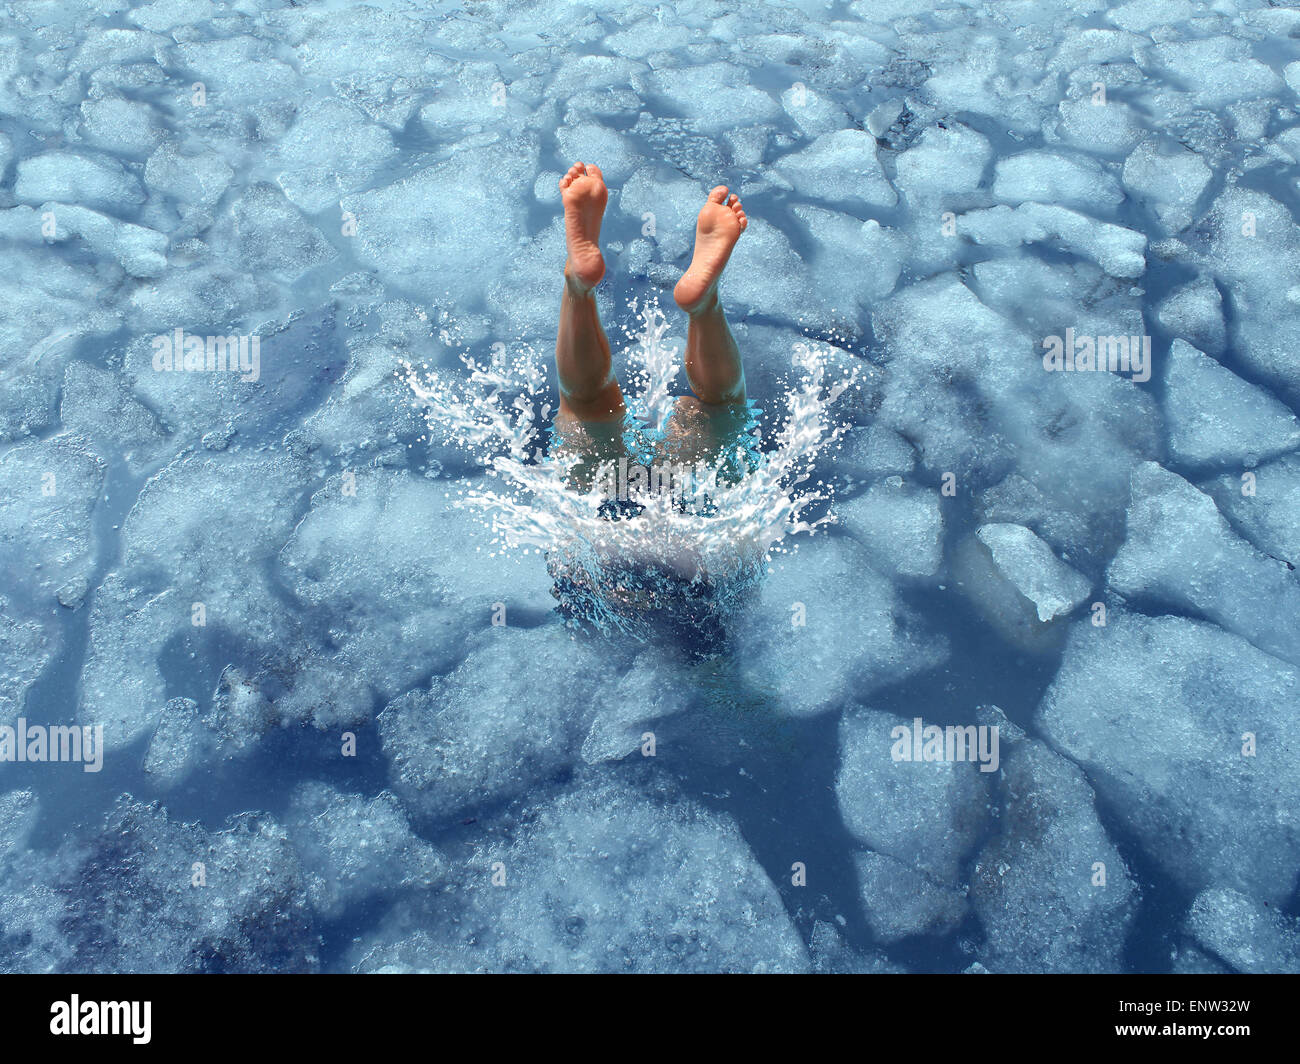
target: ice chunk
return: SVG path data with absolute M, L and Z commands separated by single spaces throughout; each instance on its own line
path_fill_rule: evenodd
M 152 191 L 160 191 L 175 198 L 183 214 L 196 210 L 205 210 L 214 207 L 231 183 L 234 171 L 219 152 L 207 150 L 183 150 L 172 141 L 159 147 L 150 157 L 145 167 L 145 180 Z
M 886 75 L 890 84 L 920 91 L 926 100 L 951 113 L 967 112 L 988 117 L 999 124 L 1009 127 L 1018 138 L 1039 132 L 1042 107 L 1032 86 L 1042 75 L 1008 71 L 998 36 L 993 32 L 975 33 L 967 28 L 940 45 L 945 54 L 942 62 L 929 53 L 934 44 L 930 34 L 914 33 L 915 24 L 908 19 L 900 39 L 907 54 L 895 56 Z M 907 10 L 899 4 L 899 14 L 914 15 L 915 9 Z M 879 19 L 881 14 L 870 14 L 869 19 Z
M 953 278 L 943 277 L 904 288 L 872 313 L 873 333 L 882 344 L 886 373 L 879 422 L 904 436 L 917 447 L 922 463 L 931 470 L 963 476 L 972 469 L 994 464 L 996 458 L 986 452 L 1000 450 L 1001 440 L 980 431 L 966 383 L 978 382 L 995 350 L 1010 359 L 1018 348 L 1028 358 L 1032 343 L 991 311 L 981 306 L 971 292 Z
M 705 200 L 708 190 L 675 172 L 660 174 L 655 167 L 647 167 L 639 170 L 624 183 L 618 194 L 618 206 L 620 211 L 632 217 L 646 239 L 659 249 L 661 261 L 669 262 L 681 259 L 692 249 L 695 219 Z
M 255 658 L 288 653 L 293 629 L 278 588 L 273 586 L 268 564 L 293 530 L 309 476 L 304 464 L 278 453 L 198 451 L 180 456 L 148 482 L 122 525 L 120 567 L 106 578 L 94 601 L 78 714 L 83 723 L 104 724 L 106 745 L 110 751 L 153 729 L 167 702 L 161 666 L 166 652 L 190 645 L 189 671 L 215 678 L 236 652 Z
M 330 618 L 337 661 L 390 699 L 432 673 L 444 673 L 459 661 L 472 637 L 490 628 L 496 602 L 502 602 L 507 625 L 514 623 L 515 613 L 535 620 L 553 607 L 549 579 L 540 558 L 493 555 L 489 533 L 469 511 L 456 508 L 445 484 L 403 471 L 371 468 L 337 474 L 313 495 L 311 510 L 293 532 L 281 555 L 285 582 L 300 600 Z
M 60 242 L 73 238 L 80 238 L 96 254 L 117 259 L 129 276 L 139 278 L 157 277 L 166 269 L 167 238 L 163 234 L 148 228 L 120 221 L 87 208 L 50 202 L 40 208 L 43 214 L 52 214 L 55 226 L 52 242 Z
M 791 333 L 790 328 L 763 325 L 740 318 L 732 318 L 732 330 L 744 358 L 747 388 L 750 395 L 766 405 L 766 397 L 784 395 L 794 375 L 794 359 L 799 345 L 807 343 L 805 337 Z M 818 347 L 826 361 L 828 381 L 844 379 L 856 372 L 856 383 L 841 394 L 831 409 L 834 419 L 862 425 L 871 421 L 879 407 L 884 373 L 875 365 L 833 344 L 819 343 Z
M 681 713 L 694 704 L 691 679 L 680 664 L 672 660 L 665 661 L 654 649 L 641 653 L 618 680 L 610 698 L 592 700 L 593 720 L 581 748 L 582 759 L 589 764 L 622 759 L 642 748 L 648 732 L 653 732 L 657 722 Z
M 877 156 L 875 139 L 867 132 L 855 129 L 844 129 L 822 135 L 805 149 L 782 157 L 775 166 L 777 173 L 794 185 L 800 198 L 818 200 L 851 209 L 857 207 L 893 207 L 897 201 L 897 195 L 883 173 Z
M 653 73 L 646 79 L 656 105 L 652 110 L 656 113 L 678 113 L 689 119 L 692 127 L 705 135 L 716 136 L 729 129 L 772 121 L 782 114 L 781 108 L 771 96 L 749 84 L 746 68 L 731 63 L 717 62 L 677 67 Z M 583 68 L 581 75 L 585 86 L 587 68 Z M 617 60 L 625 67 L 632 65 L 625 60 Z
M 171 821 L 163 810 L 122 797 L 96 832 L 70 836 L 54 854 L 32 852 L 15 862 L 0 886 L 0 917 L 11 949 L 0 955 L 0 967 L 12 972 L 71 971 L 86 973 L 311 971 L 319 967 L 318 946 L 298 864 L 283 832 L 270 818 L 242 815 L 228 830 L 210 833 L 197 826 Z
M 279 691 L 273 703 L 268 708 L 268 712 L 283 721 L 308 721 L 318 730 L 336 733 L 370 721 L 373 715 L 374 697 L 369 685 L 344 665 L 318 654 L 308 659 L 292 679 L 292 688 Z
M 1193 17 L 1197 10 L 1189 0 L 1132 0 L 1108 11 L 1106 15 L 1107 20 L 1124 29 L 1138 33 L 1144 33 L 1158 26 L 1175 26 Z
M 854 856 L 865 915 L 874 936 L 880 942 L 889 944 L 911 935 L 923 934 L 940 935 L 953 930 L 967 914 L 968 906 L 963 893 L 953 887 L 940 884 L 894 858 L 865 850 Z
M 136 395 L 182 438 L 199 439 L 215 431 L 230 434 L 237 431 L 255 437 L 257 433 L 287 429 L 301 413 L 316 404 L 342 372 L 339 332 L 332 304 L 311 312 L 295 311 L 287 320 L 262 322 L 251 331 L 237 325 L 207 331 L 190 324 L 195 317 L 166 318 L 155 327 L 155 311 L 161 318 L 170 308 L 203 313 L 190 305 L 173 308 L 166 299 L 150 309 L 145 330 L 125 351 L 124 372 Z M 180 356 L 169 366 L 165 355 L 192 348 L 195 340 L 203 347 L 202 367 L 195 360 L 187 370 Z M 169 271 L 163 280 L 178 280 L 185 296 L 200 279 Z M 199 289 L 202 299 L 214 295 Z
M 60 418 L 66 428 L 76 434 L 111 445 L 112 452 L 121 453 L 130 466 L 137 471 L 163 457 L 166 446 L 163 432 L 153 414 L 133 397 L 117 374 L 80 361 L 69 362 L 64 379 L 60 407 Z
M 616 55 L 633 58 L 644 58 L 653 53 L 673 51 L 690 43 L 693 36 L 692 30 L 686 25 L 673 23 L 648 15 L 619 25 L 618 31 L 605 36 L 603 45 Z
M 1010 204 L 1032 201 L 1063 206 L 1086 212 L 1110 214 L 1122 202 L 1124 195 L 1117 180 L 1098 163 L 1081 155 L 1039 150 L 1031 151 L 1000 159 L 996 164 L 993 194 L 996 200 Z
M 1060 102 L 1056 135 L 1062 140 L 1083 150 L 1112 155 L 1126 154 L 1141 140 L 1145 132 L 1137 112 L 1119 99 L 1110 99 L 1102 103 L 1094 102 L 1092 95 Z
M 213 0 L 155 0 L 155 2 L 134 8 L 125 14 L 126 20 L 153 32 L 161 32 L 175 27 L 204 21 L 213 15 Z
M 364 263 L 382 272 L 386 282 L 409 287 L 424 299 L 437 299 L 445 294 L 465 314 L 480 308 L 482 296 L 504 262 L 510 261 L 525 230 L 520 188 L 530 186 L 538 167 L 539 146 L 535 136 L 526 136 L 504 144 L 463 148 L 447 159 L 387 187 L 343 198 L 342 208 L 357 217 L 356 256 Z M 476 239 L 466 244 L 463 234 L 473 231 Z M 449 261 L 458 264 L 453 272 L 444 268 Z
M 1160 302 L 1156 309 L 1156 317 L 1161 326 L 1174 335 L 1185 339 L 1196 348 L 1216 358 L 1225 351 L 1227 340 L 1221 297 L 1218 289 L 1211 279 L 1202 277 L 1174 290 Z
M 1165 406 L 1171 455 L 1175 461 L 1193 467 L 1218 466 L 1252 467 L 1258 462 L 1300 447 L 1300 424 L 1288 408 L 1267 393 L 1246 382 L 1180 338 L 1171 347 L 1166 382 Z
M 852 949 L 844 940 L 832 923 L 818 919 L 814 923 L 809 948 L 814 972 L 826 974 L 869 974 L 904 973 L 906 969 L 889 961 L 884 954 L 874 951 L 862 952 Z
M 456 895 L 431 895 L 419 910 L 397 906 L 378 936 L 359 950 L 357 969 L 582 972 L 783 972 L 806 970 L 809 959 L 775 888 L 728 817 L 686 801 L 646 797 L 627 784 L 599 776 L 581 780 L 539 806 L 527 819 L 511 818 L 479 842 L 460 877 Z
M 1243 535 L 1262 552 L 1285 561 L 1294 567 L 1300 567 L 1300 455 L 1293 454 L 1283 456 L 1248 473 L 1228 473 L 1201 486 L 1212 497 L 1220 510 Z
M 1205 947 L 1229 963 L 1239 972 L 1267 974 L 1300 972 L 1300 928 L 1295 920 L 1266 905 L 1231 889 L 1212 889 L 1204 891 L 1196 897 L 1187 918 L 1187 930 Z
M 182 595 L 165 590 L 155 596 L 126 582 L 118 573 L 109 573 L 96 593 L 91 613 L 89 644 L 82 677 L 83 690 L 79 718 L 83 724 L 104 726 L 104 741 L 109 752 L 127 744 L 155 727 L 165 707 L 165 686 L 157 662 L 169 638 L 183 629 L 190 604 L 181 601 Z
M 894 288 L 902 269 L 904 250 L 904 242 L 896 230 L 883 227 L 874 219 L 863 222 L 852 216 L 798 203 L 792 211 L 804 224 L 814 244 L 811 262 L 817 290 L 833 307 L 847 309 L 866 309 L 870 304 L 887 296 Z
M 277 169 L 276 180 L 289 200 L 305 211 L 313 213 L 337 206 L 342 196 L 362 189 L 398 152 L 388 131 L 370 122 L 356 107 L 336 98 L 326 98 L 305 104 L 292 128 L 277 142 L 270 158 L 271 165 Z
M 1145 334 L 1141 300 L 1134 295 L 1131 283 L 1110 277 L 1091 261 L 1047 261 L 1029 252 L 982 261 L 974 265 L 974 289 L 982 302 L 1016 323 L 1036 339 L 1039 354 L 1043 353 L 1042 338 L 1063 333 L 1063 322 L 1072 325 L 1077 335 L 1101 336 L 1114 335 L 1132 336 Z M 1071 388 L 1081 387 L 1076 379 Z
M 372 71 L 389 79 L 404 78 L 423 83 L 428 83 L 428 72 L 439 70 L 437 46 L 457 48 L 464 44 L 472 49 L 479 41 L 475 38 L 467 41 L 460 35 L 476 27 L 475 20 L 450 18 L 430 24 L 406 12 L 377 7 L 356 7 L 333 11 L 305 8 L 301 23 L 294 28 L 298 40 L 295 49 L 303 73 L 328 79 L 343 78 L 360 71 Z M 434 41 L 435 25 L 441 41 Z
M 1286 65 L 1283 71 L 1284 77 L 1288 85 L 1295 94 L 1300 95 L 1300 61 L 1296 61 Z
M 643 100 L 629 88 L 608 86 L 603 88 L 593 88 L 576 92 L 564 101 L 566 123 L 579 122 L 588 118 L 597 118 L 607 122 L 634 119 L 643 107 Z
M 991 954 L 983 959 L 999 972 L 1112 972 L 1124 969 L 1123 951 L 1126 933 L 1136 915 L 1138 891 L 1121 856 L 1098 821 L 1093 792 L 1080 770 L 1039 741 L 1018 742 L 1005 758 L 999 785 L 1002 804 L 999 834 L 981 851 L 971 880 L 971 900 L 985 930 Z
M 757 314 L 804 322 L 811 326 L 825 324 L 829 313 L 807 267 L 781 230 L 762 219 L 751 218 L 744 234 L 733 252 L 723 289 L 727 307 L 736 307 L 740 313 Z
M 1184 480 L 1154 463 L 1145 463 L 1134 471 L 1126 540 L 1107 571 L 1108 584 L 1129 599 L 1201 615 L 1244 637 L 1262 650 L 1293 663 L 1300 663 L 1300 585 L 1285 564 L 1258 552 L 1234 533 L 1209 497 Z
M 258 140 L 272 140 L 286 132 L 299 103 L 294 94 L 302 91 L 301 75 L 291 66 L 275 57 L 278 42 L 249 35 L 236 35 L 215 39 L 194 38 L 172 45 L 172 66 L 184 68 L 190 85 L 201 83 L 204 88 L 203 103 L 198 103 L 189 92 L 185 102 L 194 104 L 189 112 L 191 124 L 216 134 L 208 142 L 227 139 L 240 144 Z M 232 128 L 220 112 L 233 111 L 240 115 L 239 125 Z M 371 50 L 371 66 L 378 58 L 378 52 Z
M 247 269 L 256 273 L 271 272 L 289 282 L 310 268 L 338 256 L 322 232 L 307 222 L 287 200 L 279 188 L 268 184 L 257 184 L 245 190 L 233 206 L 236 242 L 241 259 Z
M 47 623 L 42 620 L 18 618 L 18 607 L 4 595 L 0 595 L 0 724 L 11 724 L 23 710 L 28 691 L 52 658 L 58 642 L 57 637 L 47 630 Z
M 51 200 L 113 212 L 120 212 L 140 205 L 145 199 L 139 180 L 119 163 L 108 157 L 80 155 L 64 151 L 52 151 L 23 159 L 18 162 L 14 194 L 20 203 L 40 204 Z
M 911 444 L 897 433 L 881 425 L 873 425 L 852 428 L 845 434 L 839 453 L 835 459 L 836 472 L 855 481 L 870 482 L 880 477 L 911 474 L 916 465 L 916 453 Z
M 101 66 L 89 75 L 86 97 L 91 101 L 128 99 L 135 103 L 139 97 L 150 97 L 168 81 L 168 74 L 153 60 Z M 137 111 L 133 115 L 128 111 L 126 121 L 120 125 L 114 123 L 113 128 L 141 147 L 147 138 L 151 148 L 167 135 L 166 126 L 158 121 L 163 115 L 156 110 L 146 115 Z M 159 136 L 150 136 L 150 127 L 156 129 Z
M 5 573 L 5 592 L 24 613 L 30 608 L 52 606 L 63 589 L 79 588 L 75 598 L 79 601 L 96 566 L 97 551 L 91 520 L 106 470 L 106 462 L 90 450 L 85 440 L 68 433 L 46 439 L 21 443 L 0 454 L 0 483 L 6 487 L 0 495 L 0 570 Z
M 1177 617 L 1149 618 L 1111 608 L 1104 627 L 1083 619 L 1073 626 L 1062 664 L 1039 709 L 1047 740 L 1083 768 L 1102 800 L 1151 855 L 1187 890 L 1229 886 L 1260 900 L 1281 903 L 1292 895 L 1300 860 L 1300 827 L 1293 813 L 1300 801 L 1300 750 L 1288 709 L 1300 695 L 1300 672 L 1213 625 Z
M 576 54 L 563 56 L 560 60 L 550 85 L 549 95 L 563 99 L 585 90 L 623 88 L 632 83 L 635 76 L 647 70 L 645 64 L 619 57 L 603 55 Z M 704 82 L 728 83 L 739 80 L 741 72 L 727 68 L 726 64 L 712 64 L 694 71 Z
M 157 119 L 154 109 L 145 103 L 117 97 L 86 100 L 81 105 L 82 122 L 89 142 L 98 148 L 125 155 L 147 156 L 167 134 Z
M 1054 506 L 1095 527 L 1092 535 L 1077 546 L 1101 551 L 1109 530 L 1127 502 L 1129 476 L 1135 457 L 1152 455 L 1157 448 L 1155 404 L 1131 383 L 1112 373 L 1045 373 L 1038 343 L 1010 321 L 981 304 L 969 289 L 950 274 L 909 286 L 891 298 L 871 316 L 885 371 L 878 421 L 903 435 L 918 448 L 921 465 L 939 482 L 949 475 L 956 492 L 976 491 L 1016 469 L 1053 499 Z M 1077 456 L 1095 434 L 1120 443 L 1099 453 L 1093 448 L 1085 469 Z
M 310 450 L 324 448 L 327 454 L 345 456 L 351 461 L 360 461 L 359 455 L 373 455 L 390 451 L 403 440 L 410 441 L 421 435 L 422 420 L 410 401 L 409 389 L 397 375 L 404 361 L 416 361 L 420 356 L 402 337 L 390 334 L 377 336 L 365 334 L 349 341 L 347 371 L 321 407 L 304 421 L 300 437 Z
M 1286 207 L 1263 193 L 1238 186 L 1226 188 L 1217 198 L 1205 222 L 1192 230 L 1205 270 L 1218 278 L 1229 295 L 1234 313 L 1233 351 L 1249 369 L 1283 389 L 1284 399 L 1300 401 L 1300 364 L 1293 355 L 1300 346 L 1300 316 L 1295 312 L 1300 301 L 1300 228 Z
M 413 834 L 395 798 L 386 791 L 368 800 L 359 795 L 344 794 L 326 783 L 310 782 L 296 788 L 284 824 L 302 866 L 308 899 L 316 912 L 327 919 L 338 919 L 348 907 L 372 897 L 411 887 L 429 887 L 445 871 L 445 858 L 433 846 Z
M 22 853 L 35 826 L 39 810 L 39 804 L 35 795 L 31 790 L 19 789 L 0 794 L 0 869 L 10 855 L 17 855 Z
M 723 146 L 726 142 L 713 135 L 701 133 L 692 120 L 655 115 L 648 111 L 641 111 L 631 132 L 632 137 L 642 139 L 648 146 L 648 157 L 657 158 L 709 188 L 716 184 L 718 175 L 728 169 L 729 163 L 723 151 Z M 734 126 L 729 124 L 724 132 L 734 132 Z
M 68 72 L 72 74 L 88 73 L 106 65 L 153 61 L 159 48 L 171 43 L 168 38 L 152 33 L 131 29 L 112 27 L 103 27 L 98 32 L 85 34 L 81 39 L 74 56 L 68 64 Z
M 786 111 L 805 136 L 815 138 L 824 134 L 846 128 L 851 124 L 849 115 L 835 100 L 801 85 L 797 87 L 793 86 L 782 93 L 781 100 Z
M 420 77 L 388 77 L 367 69 L 352 71 L 333 80 L 334 89 L 339 96 L 352 102 L 374 121 L 395 133 L 403 131 L 419 108 L 425 88 L 425 80 Z
M 1239 142 L 1262 145 L 1266 141 L 1275 107 L 1275 101 L 1270 99 L 1244 101 L 1229 105 L 1226 109 L 1235 137 Z M 1262 160 L 1254 156 L 1246 158 L 1244 169 L 1252 169 L 1262 164 Z
M 1016 208 L 1003 206 L 967 212 L 957 219 L 958 233 L 969 237 L 980 244 L 998 247 L 1012 247 L 1027 243 L 1060 243 L 1065 249 L 1095 262 L 1112 277 L 1137 278 L 1146 270 L 1144 254 L 1148 242 L 1143 234 L 1123 227 L 1095 220 L 1063 207 L 1027 202 Z
M 993 153 L 987 139 L 973 130 L 958 123 L 927 127 L 914 145 L 896 158 L 896 184 L 914 204 L 972 193 L 979 187 Z
M 178 783 L 214 753 L 215 742 L 211 741 L 214 731 L 212 722 L 205 717 L 198 703 L 191 698 L 174 698 L 168 700 L 161 713 L 147 748 L 142 768 L 159 787 L 166 789 Z
M 1089 582 L 1054 555 L 1046 543 L 1036 537 L 1036 548 L 1016 541 L 1024 534 L 1003 535 L 1012 542 L 1000 545 L 998 560 L 980 533 L 959 538 L 952 553 L 952 571 L 959 590 L 999 635 L 1020 650 L 1041 654 L 1057 653 L 1065 633 L 1065 626 L 1041 615 L 1060 608 L 1062 614 L 1070 611 L 1062 590 L 1067 585 L 1075 591 Z M 1035 506 L 1023 497 L 1016 499 L 1009 515 L 1027 521 Z M 1043 598 L 1043 609 L 1030 596 L 1031 591 Z M 1024 527 L 1016 523 L 1008 527 Z M 996 531 L 990 538 L 997 539 Z
M 878 688 L 938 664 L 946 658 L 948 648 L 942 637 L 920 633 L 889 582 L 873 572 L 862 548 L 848 538 L 817 538 L 787 557 L 779 557 L 755 601 L 737 619 L 733 638 L 738 669 L 745 682 L 760 691 L 770 692 L 784 713 L 802 716 L 832 711 L 852 698 L 864 698 Z
M 843 528 L 861 544 L 866 554 L 880 571 L 906 577 L 927 577 L 936 574 L 942 560 L 943 520 L 940 499 L 935 491 L 904 484 L 901 477 L 893 476 L 872 485 L 863 493 L 853 498 L 839 501 L 835 508 Z
M 411 691 L 389 704 L 379 716 L 379 729 L 390 765 L 390 782 L 409 810 L 424 821 L 445 821 L 461 810 L 512 797 L 575 764 L 594 713 L 590 678 L 610 668 L 593 649 L 576 642 L 566 628 L 554 622 L 537 628 L 498 628 L 481 637 L 464 661 L 448 675 L 435 677 L 429 690 Z
M 1175 975 L 1191 974 L 1231 974 L 1232 969 L 1190 942 L 1186 940 L 1173 948 L 1169 971 Z
M 865 125 L 867 129 L 871 134 L 879 139 L 885 137 L 886 133 L 899 121 L 906 109 L 906 104 L 904 100 L 895 98 L 884 102 L 876 106 L 866 118 Z
M 508 81 L 494 62 L 467 61 L 456 65 L 450 76 L 443 80 L 436 95 L 420 108 L 419 119 L 425 130 L 438 141 L 474 143 L 488 143 L 503 137 L 519 136 L 523 129 L 523 116 L 528 113 L 530 96 L 525 81 Z
M 512 269 L 494 277 L 487 289 L 488 312 L 493 320 L 509 324 L 512 333 L 501 332 L 494 335 L 519 339 L 543 349 L 553 347 L 560 294 L 564 284 L 561 271 L 567 256 L 562 214 L 557 213 L 546 228 L 525 244 L 522 239 L 512 258 Z M 595 292 L 602 321 L 609 322 L 615 311 L 603 286 Z
M 573 160 L 589 160 L 599 165 L 607 182 L 621 182 L 632 174 L 643 161 L 635 144 L 617 132 L 598 122 L 581 122 L 574 125 L 566 125 L 556 131 L 556 137 L 562 158 Z
M 1212 176 L 1212 171 L 1196 153 L 1178 145 L 1173 151 L 1162 150 L 1156 138 L 1149 138 L 1139 145 L 1129 156 L 1123 167 L 1123 185 L 1135 198 L 1149 205 L 1165 232 L 1176 233 L 1186 228 L 1196 217 L 1195 207 Z
M 1212 36 L 1190 40 L 1172 40 L 1159 43 L 1150 49 L 1150 55 L 1156 65 L 1187 89 L 1200 107 L 1212 108 L 1239 100 L 1278 96 L 1282 88 L 1282 80 L 1268 65 L 1252 56 L 1250 42 L 1228 36 Z
M 845 714 L 840 723 L 840 767 L 834 784 L 841 814 L 850 833 L 873 850 L 893 858 L 941 884 L 957 885 L 964 860 L 984 831 L 988 818 L 989 775 L 970 760 L 913 760 L 916 722 L 885 712 L 857 707 Z M 906 758 L 893 756 L 900 751 Z
M 1029 529 L 1017 524 L 991 523 L 980 527 L 976 535 L 989 550 L 995 567 L 1027 599 L 1034 605 L 1039 620 L 1045 622 L 1070 612 L 1086 598 L 1092 587 L 1087 578 L 1055 556 L 1049 547 Z

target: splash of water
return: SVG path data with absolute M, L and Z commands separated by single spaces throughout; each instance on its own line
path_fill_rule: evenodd
M 631 390 L 638 395 L 634 403 L 638 416 L 652 432 L 663 434 L 675 405 L 671 390 L 681 366 L 677 346 L 668 346 L 665 340 L 669 327 L 668 321 L 655 300 L 642 304 L 635 299 L 629 304 L 641 327 L 634 329 L 625 327 L 624 331 L 634 343 L 629 361 L 632 368 Z
M 613 509 L 611 496 L 627 483 L 615 460 L 594 461 L 579 447 L 556 446 L 558 433 L 548 429 L 555 407 L 547 357 L 527 347 L 484 363 L 462 352 L 465 373 L 452 374 L 404 364 L 400 370 L 432 434 L 465 450 L 496 484 L 464 486 L 455 504 L 480 512 L 497 550 L 545 553 L 567 616 L 644 637 L 654 625 L 653 615 L 676 612 L 693 625 L 717 620 L 758 580 L 773 553 L 788 550 L 787 541 L 831 523 L 832 485 L 813 478 L 816 459 L 849 427 L 832 419 L 831 406 L 856 380 L 856 373 L 829 381 L 825 349 L 806 341 L 794 344 L 791 375 L 779 417 L 768 419 L 751 409 L 745 428 L 708 459 L 696 462 L 671 490 L 635 492 Z M 673 424 L 680 407 L 671 390 L 681 364 L 677 348 L 666 343 L 668 324 L 657 302 L 633 303 L 636 326 L 624 330 L 629 338 L 627 388 L 629 413 L 623 429 L 624 459 L 653 462 L 684 429 Z

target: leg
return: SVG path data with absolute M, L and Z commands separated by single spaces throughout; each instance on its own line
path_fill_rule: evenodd
M 556 361 L 559 384 L 561 414 L 583 421 L 617 421 L 623 417 L 624 405 L 619 385 L 612 375 L 610 346 L 598 316 L 593 290 L 603 276 L 604 264 L 598 245 L 599 233 L 608 194 L 599 168 L 577 162 L 559 183 L 565 211 L 565 226 L 568 251 L 556 347 Z
M 741 403 L 745 400 L 744 372 L 738 349 L 725 318 L 718 295 L 718 282 L 740 233 L 747 227 L 747 219 L 738 197 L 730 194 L 725 186 L 717 186 L 710 194 L 698 217 L 694 255 L 691 264 L 674 289 L 674 299 L 690 317 L 685 362 L 688 379 L 695 394 L 702 402 L 710 404 Z

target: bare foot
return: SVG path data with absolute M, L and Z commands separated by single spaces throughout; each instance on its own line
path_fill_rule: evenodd
M 588 292 L 600 282 L 604 273 L 604 261 L 598 245 L 600 230 L 608 195 L 601 170 L 594 165 L 588 166 L 580 161 L 574 164 L 559 183 L 565 214 L 565 227 L 568 256 L 564 273 L 572 286 L 582 293 Z
M 737 195 L 729 195 L 726 185 L 712 189 L 698 217 L 694 252 L 692 262 L 674 289 L 674 298 L 680 308 L 690 315 L 709 305 L 716 294 L 717 284 L 739 235 L 747 226 L 747 218 Z

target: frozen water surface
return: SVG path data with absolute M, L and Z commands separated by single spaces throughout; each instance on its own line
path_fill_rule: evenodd
M 103 726 L 100 770 L 0 756 L 0 970 L 1274 971 L 1299 969 L 1300 410 L 1300 16 L 1265 0 L 1068 3 L 650 3 L 90 0 L 9 6 L 0 43 L 0 755 L 11 728 Z M 667 298 L 690 257 L 694 212 L 715 183 L 741 193 L 750 221 L 721 285 L 754 402 L 751 480 L 715 487 L 716 513 L 599 517 L 539 459 L 556 401 L 550 359 L 565 246 L 556 181 L 576 157 L 602 165 L 610 187 L 599 303 L 626 389 L 654 429 L 684 389 L 685 322 Z M 576 529 L 602 560 L 688 544 L 715 574 L 746 544 L 734 593 L 696 602 L 696 622 L 665 630 L 591 631 L 559 615 L 547 557 Z M 902 757 L 898 728 L 1000 737 L 996 760 Z M 625 621 L 636 573 L 597 592 L 596 619 Z M 429 380 L 481 401 L 465 418 Z M 1068 365 L 1044 357 L 1070 337 Z

